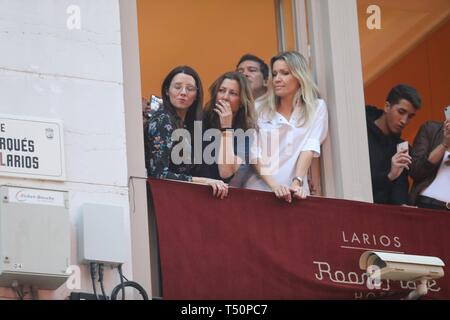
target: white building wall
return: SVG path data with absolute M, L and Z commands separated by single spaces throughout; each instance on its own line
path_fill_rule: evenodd
M 357 15 L 357 0 L 307 0 L 312 60 L 320 91 L 327 102 L 329 113 L 329 134 L 323 145 L 322 168 L 323 187 L 326 197 L 334 197 L 343 199 L 372 202 L 372 196 L 369 155 L 365 115 L 363 86 Z
M 121 206 L 124 210 L 125 219 L 127 263 L 123 266 L 126 277 L 132 278 L 130 227 L 125 119 L 119 5 L 118 0 L 0 0 L 0 114 L 37 117 L 62 120 L 64 127 L 66 170 L 66 181 L 62 182 L 0 177 L 0 185 L 9 185 L 69 191 L 71 224 L 71 264 L 78 265 L 75 222 L 82 204 L 88 202 Z M 80 7 L 81 29 L 70 30 L 66 25 L 71 16 L 66 11 L 71 4 Z M 105 286 L 108 294 L 120 282 L 116 270 L 105 269 Z M 41 298 L 65 299 L 70 291 L 63 286 L 54 292 L 44 291 L 39 292 Z M 82 287 L 80 291 L 91 292 L 92 288 L 87 268 L 82 267 Z M 8 288 L 0 288 L 0 298 L 15 297 L 14 293 Z

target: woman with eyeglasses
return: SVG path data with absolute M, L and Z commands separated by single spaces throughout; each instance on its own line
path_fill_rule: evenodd
M 148 128 L 148 141 L 146 154 L 148 158 L 148 175 L 156 178 L 178 180 L 210 185 L 213 189 L 213 196 L 222 199 L 228 195 L 228 187 L 223 181 L 219 180 L 193 176 L 195 166 L 193 156 L 194 126 L 196 121 L 202 121 L 202 112 L 203 94 L 201 81 L 196 71 L 188 66 L 179 66 L 170 71 L 162 83 L 161 94 L 163 102 L 163 106 L 153 114 L 149 121 Z M 179 139 L 173 140 L 173 136 Z
M 258 175 L 252 176 L 246 184 L 247 188 L 274 192 L 277 198 L 282 199 L 290 203 L 293 197 L 300 199 L 306 198 L 310 193 L 307 181 L 307 173 L 314 157 L 320 156 L 320 146 L 326 137 L 328 128 L 328 116 L 325 101 L 319 98 L 319 91 L 311 76 L 307 61 L 302 55 L 297 52 L 292 51 L 278 54 L 271 59 L 268 86 L 268 90 L 262 101 L 261 106 L 258 111 L 258 143 L 256 148 L 252 148 L 252 159 L 256 159 L 255 169 Z
M 227 72 L 218 77 L 209 88 L 211 99 L 205 106 L 203 124 L 205 142 L 203 156 L 203 163 L 199 168 L 198 175 L 223 180 L 230 183 L 231 186 L 238 187 L 242 186 L 250 174 L 250 168 L 248 160 L 248 156 L 252 138 L 255 134 L 254 130 L 256 121 L 256 113 L 253 99 L 250 87 L 245 77 L 240 72 Z
M 414 182 L 410 194 L 410 204 L 418 207 L 450 211 L 450 120 L 446 120 L 443 124 L 442 122 L 429 121 L 422 125 L 414 140 L 413 146 L 411 154 L 412 158 L 411 168 L 409 173 Z

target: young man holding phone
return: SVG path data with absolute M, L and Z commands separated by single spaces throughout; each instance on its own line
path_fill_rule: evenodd
M 407 170 L 409 170 L 412 161 L 408 151 L 408 143 L 401 139 L 402 130 L 407 126 L 418 110 L 421 106 L 421 99 L 416 89 L 408 85 L 401 84 L 392 88 L 389 93 L 385 102 L 384 111 L 373 106 L 366 106 L 366 116 L 368 135 L 371 175 L 372 181 L 373 199 L 374 203 L 401 205 L 408 203 L 408 179 Z
M 445 122 L 427 121 L 420 129 L 415 138 L 412 151 L 412 162 L 410 174 L 414 181 L 410 196 L 410 204 L 425 208 L 450 211 L 450 110 L 450 106 L 444 108 L 444 113 L 446 118 Z

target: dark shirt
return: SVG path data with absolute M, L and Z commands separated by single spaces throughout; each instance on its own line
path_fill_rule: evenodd
M 428 159 L 430 154 L 436 147 L 442 143 L 444 122 L 427 121 L 426 123 L 422 125 L 414 140 L 413 147 L 411 153 L 412 159 L 412 163 L 410 172 L 410 176 L 413 180 L 413 185 L 409 197 L 409 201 L 410 205 L 417 205 L 417 198 L 434 180 L 438 172 L 440 166 L 440 162 L 433 164 Z
M 397 144 L 404 141 L 397 135 L 385 135 L 374 122 L 377 119 L 383 114 L 383 111 L 373 106 L 366 106 L 366 115 L 371 173 L 373 196 L 374 203 L 401 205 L 408 203 L 408 174 L 407 170 L 403 170 L 402 174 L 394 181 L 390 181 L 387 176 L 391 168 L 391 159 L 397 151 Z
M 229 183 L 234 176 L 234 175 L 226 178 L 222 178 L 219 173 L 217 156 L 213 150 L 219 150 L 220 144 L 220 140 L 213 136 L 212 137 L 206 134 L 208 130 L 212 128 L 212 126 L 205 117 L 203 121 L 203 136 L 206 141 L 203 141 L 203 154 L 212 155 L 210 156 L 216 160 L 211 164 L 205 163 L 204 157 L 202 164 L 198 165 L 195 170 L 195 175 L 197 176 L 210 178 L 225 181 L 223 182 Z M 245 136 L 243 129 L 239 129 L 241 126 L 237 123 L 233 128 L 233 133 L 234 153 L 244 161 L 244 165 L 249 164 L 249 153 L 251 142 L 252 144 L 251 137 Z M 236 137 L 238 133 L 241 137 L 240 138 Z M 213 149 L 214 143 L 216 148 Z M 238 132 L 235 130 L 242 130 Z

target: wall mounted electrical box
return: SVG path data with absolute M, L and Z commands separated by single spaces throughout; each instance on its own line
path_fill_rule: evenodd
M 70 222 L 67 192 L 7 186 L 0 186 L 0 287 L 10 287 L 16 280 L 18 284 L 34 286 L 39 289 L 54 290 L 61 286 L 68 278 L 66 271 L 69 266 L 70 256 Z
M 90 203 L 86 203 L 81 206 L 81 211 L 78 223 L 78 250 L 79 258 L 81 263 L 91 263 L 89 262 L 101 263 L 112 266 L 116 266 L 125 263 L 126 253 L 126 239 L 124 221 L 124 212 L 123 208 L 118 206 Z

